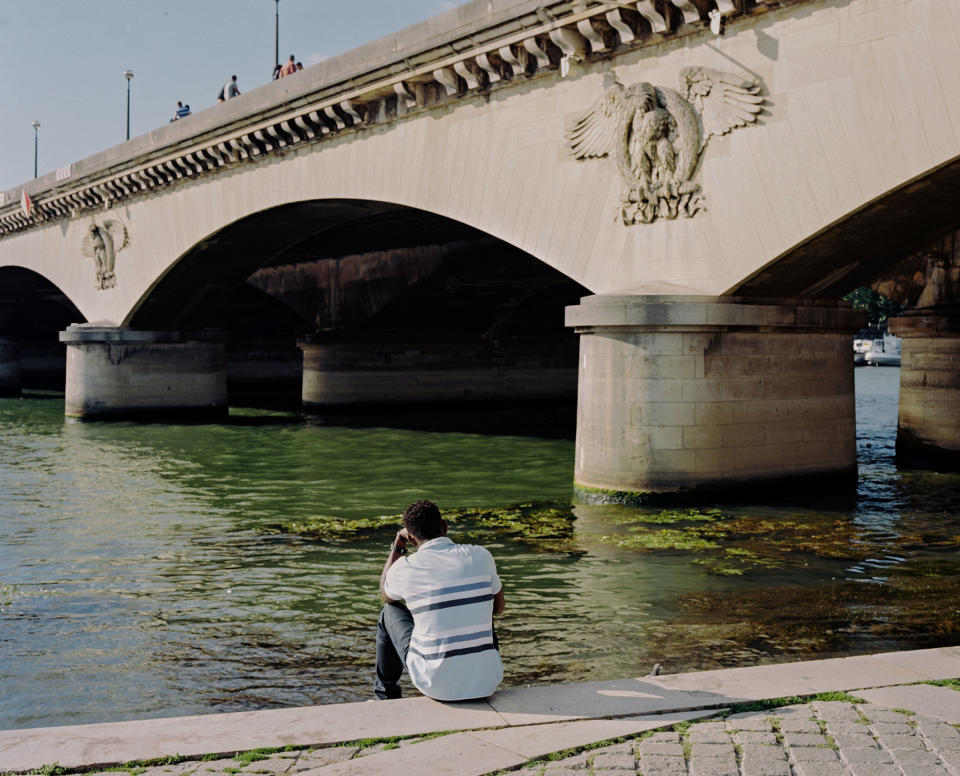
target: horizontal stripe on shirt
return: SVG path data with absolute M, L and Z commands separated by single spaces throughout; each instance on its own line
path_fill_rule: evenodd
M 493 596 L 490 592 L 482 595 L 478 596 L 440 601 L 414 608 L 410 606 L 409 611 L 414 615 L 424 612 L 485 602 L 493 600 Z
M 406 601 L 408 605 L 412 602 L 425 598 L 429 598 L 438 597 L 454 593 L 490 588 L 490 578 L 484 580 L 429 590 L 427 591 L 407 596 Z
M 432 639 L 420 639 L 415 636 L 411 639 L 411 643 L 423 648 L 442 646 L 449 644 L 462 642 L 485 638 L 492 640 L 492 629 L 488 628 L 456 635 L 444 636 Z
M 460 648 L 437 653 L 429 653 L 425 654 L 410 646 L 409 653 L 414 654 L 425 660 L 440 660 L 460 655 L 470 654 L 492 650 L 496 650 L 492 642 L 491 643 L 482 645 Z

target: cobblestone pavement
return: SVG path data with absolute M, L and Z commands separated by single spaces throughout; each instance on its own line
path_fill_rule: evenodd
M 960 776 L 960 731 L 957 727 L 905 710 L 894 710 L 876 705 L 817 701 L 807 704 L 731 715 L 724 720 L 694 723 L 679 732 L 657 732 L 627 742 L 595 749 L 565 759 L 539 762 L 511 773 L 517 776 L 721 776 Z M 418 738 L 391 744 L 379 744 L 365 748 L 342 746 L 267 754 L 252 762 L 234 758 L 198 761 L 130 770 L 134 776 L 223 776 L 239 774 L 290 775 L 393 748 L 417 744 Z M 86 776 L 118 776 L 116 771 Z
M 593 750 L 567 759 L 544 762 L 513 772 L 519 776 L 622 776 L 635 773 L 644 776 L 960 776 L 960 730 L 951 725 L 904 710 L 893 710 L 870 704 L 852 704 L 844 702 L 815 702 L 765 711 L 731 715 L 724 720 L 695 723 L 682 732 L 659 732 L 627 742 Z

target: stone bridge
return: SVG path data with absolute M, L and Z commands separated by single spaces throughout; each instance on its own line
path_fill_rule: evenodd
M 877 282 L 960 225 L 960 6 L 948 0 L 642 0 L 638 2 L 475 0 L 446 13 L 0 194 L 0 356 L 8 390 L 18 391 L 28 334 L 57 328 L 66 347 L 66 413 L 86 417 L 169 412 L 218 413 L 228 406 L 223 311 L 229 300 L 257 297 L 233 316 L 254 340 L 258 322 L 288 315 L 300 322 L 304 403 L 329 405 L 549 396 L 569 391 L 578 371 L 576 482 L 582 494 L 613 499 L 790 478 L 846 478 L 856 471 L 851 336 L 862 321 L 838 299 L 855 287 Z M 904 454 L 919 450 L 954 460 L 960 450 L 956 363 L 959 330 L 950 292 L 896 324 L 905 338 L 900 434 Z M 566 324 L 580 335 L 579 358 L 557 329 L 566 303 Z

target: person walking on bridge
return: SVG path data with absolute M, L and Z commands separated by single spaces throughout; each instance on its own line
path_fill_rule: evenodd
M 295 61 L 295 56 L 291 53 L 289 60 L 286 64 L 282 69 L 280 73 L 280 77 L 285 77 L 297 72 L 297 69 Z
M 447 525 L 435 503 L 423 500 L 411 504 L 403 514 L 403 526 L 396 535 L 381 575 L 380 590 L 384 604 L 379 617 L 376 644 L 376 664 L 375 697 L 380 700 L 402 697 L 398 683 L 405 666 L 412 682 L 424 695 L 439 701 L 455 701 L 489 697 L 503 678 L 503 668 L 491 617 L 504 611 L 504 595 L 493 557 L 484 547 L 455 543 L 447 537 Z M 407 546 L 417 549 L 413 555 L 407 555 Z

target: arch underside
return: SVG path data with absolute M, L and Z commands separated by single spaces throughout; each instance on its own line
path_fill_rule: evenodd
M 8 265 L 0 268 L 0 328 L 7 334 L 21 334 L 44 328 L 57 331 L 72 323 L 85 322 L 84 317 L 66 294 L 48 279 L 35 271 L 24 267 Z
M 255 311 L 243 326 L 241 309 L 267 309 L 256 301 L 271 297 L 301 321 L 281 325 L 286 332 L 337 331 L 351 338 L 406 339 L 419 336 L 433 340 L 492 337 L 504 329 L 536 336 L 544 319 L 562 328 L 562 310 L 589 291 L 528 254 L 466 224 L 424 211 L 390 203 L 358 200 L 318 200 L 284 205 L 255 213 L 212 234 L 188 251 L 154 286 L 125 324 L 137 329 L 196 329 L 214 325 L 233 331 L 257 328 Z
M 258 212 L 225 227 L 194 246 L 156 283 L 125 323 L 135 328 L 195 328 L 203 325 L 228 296 L 258 270 L 283 265 L 303 265 L 325 259 L 419 245 L 481 240 L 485 235 L 468 225 L 423 211 L 388 203 L 356 200 L 323 200 L 294 203 Z
M 946 233 L 960 228 L 960 156 L 950 162 L 913 179 L 858 209 L 772 261 L 750 276 L 728 290 L 727 294 L 748 297 L 837 299 L 857 287 L 870 284 L 905 258 L 918 251 Z

